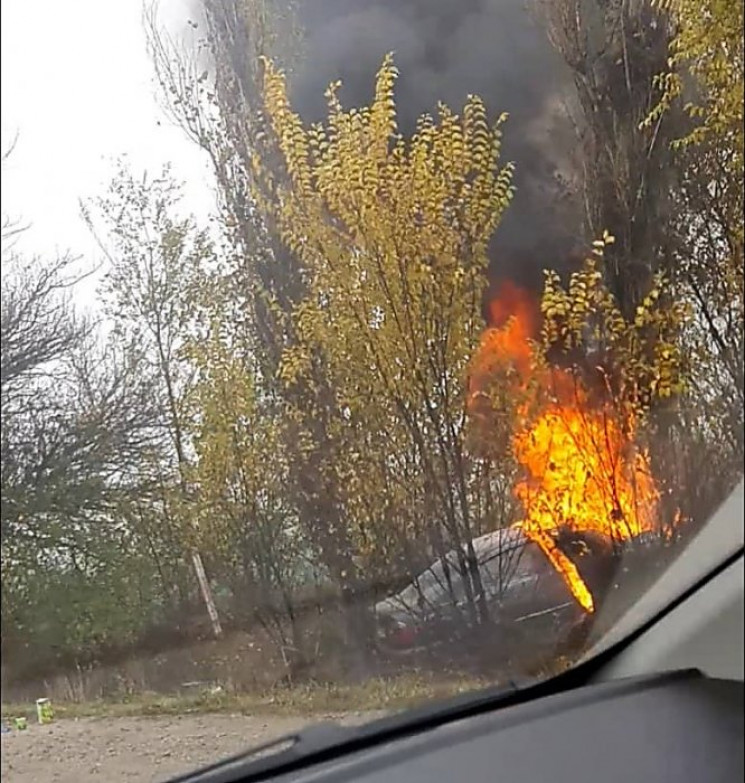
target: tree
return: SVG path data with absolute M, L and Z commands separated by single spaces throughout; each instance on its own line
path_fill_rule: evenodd
M 466 378 L 469 360 L 483 327 L 481 312 L 489 240 L 511 195 L 511 165 L 499 166 L 501 119 L 490 126 L 484 104 L 476 97 L 469 98 L 460 117 L 441 105 L 439 121 L 423 116 L 416 134 L 408 143 L 397 134 L 393 88 L 397 72 L 389 56 L 377 75 L 374 100 L 369 107 L 344 111 L 336 97 L 337 84 L 328 88 L 329 114 L 327 124 L 306 129 L 290 107 L 282 74 L 266 63 L 265 112 L 282 156 L 283 167 L 276 201 L 257 203 L 271 214 L 285 242 L 308 270 L 308 294 L 294 312 L 296 338 L 284 351 L 280 374 L 290 390 L 299 383 L 316 389 L 311 410 L 290 409 L 302 444 L 318 443 L 317 422 L 325 422 L 324 437 L 345 445 L 332 453 L 346 456 L 345 473 L 355 473 L 355 454 L 361 454 L 356 479 L 362 492 L 368 479 L 369 455 L 355 433 L 400 431 L 422 472 L 423 487 L 433 500 L 436 523 L 447 532 L 441 556 L 453 545 L 462 554 L 470 607 L 485 616 L 486 609 L 471 541 L 481 520 L 474 520 L 470 497 L 472 464 L 465 450 Z M 257 162 L 260 176 L 271 176 L 264 161 Z M 323 386 L 317 383 L 319 365 L 323 367 Z M 350 486 L 349 475 L 336 486 Z
M 3 263 L 9 273 L 4 288 L 0 318 L 2 359 L 0 366 L 0 377 L 7 414 L 12 416 L 11 401 L 19 403 L 20 388 L 30 376 L 41 378 L 53 373 L 55 364 L 79 344 L 86 334 L 87 326 L 76 318 L 70 306 L 67 294 L 78 278 L 72 274 L 70 269 L 75 259 L 67 255 L 48 263 L 37 259 L 26 260 L 12 251 L 4 252 Z
M 277 156 L 276 145 L 262 115 L 264 72 L 263 57 L 287 64 L 294 62 L 299 51 L 293 4 L 271 0 L 204 0 L 203 9 L 207 31 L 194 52 L 178 45 L 159 27 L 155 5 L 145 19 L 148 44 L 165 111 L 187 136 L 208 155 L 217 183 L 224 228 L 233 246 L 235 270 L 251 313 L 256 337 L 254 349 L 261 357 L 266 383 L 276 375 L 284 338 L 289 327 L 286 318 L 303 294 L 303 271 L 296 257 L 289 253 L 266 213 L 256 209 L 255 190 L 261 187 L 264 199 L 272 200 L 275 186 L 271 179 L 256 180 L 253 169 L 254 156 L 260 152 L 265 162 Z
M 101 243 L 110 260 L 103 293 L 115 333 L 140 344 L 160 385 L 159 396 L 163 424 L 172 444 L 172 468 L 183 513 L 181 527 L 215 636 L 221 636 L 222 629 L 200 552 L 195 546 L 189 507 L 193 494 L 187 477 L 190 460 L 185 407 L 193 372 L 180 354 L 198 306 L 198 287 L 213 256 L 211 244 L 205 231 L 197 230 L 191 218 L 179 219 L 171 215 L 179 197 L 178 188 L 167 167 L 159 178 L 138 180 L 121 164 L 105 198 L 98 198 L 93 204 L 108 232 L 111 250 Z M 91 208 L 86 204 L 84 215 L 91 229 L 96 230 Z
M 68 253 L 50 260 L 22 255 L 14 242 L 27 226 L 4 217 L 2 247 L 4 273 L 0 313 L 2 436 L 0 446 L 0 491 L 2 526 L 2 654 L 16 676 L 33 674 L 61 664 L 83 663 L 95 657 L 103 646 L 119 643 L 137 633 L 152 619 L 158 591 L 148 557 L 124 522 L 123 497 L 139 490 L 139 470 L 144 454 L 157 453 L 160 444 L 149 376 L 144 370 L 138 352 L 129 345 L 117 346 L 100 342 L 94 323 L 78 317 L 70 297 L 81 276 L 75 273 L 76 259 Z
M 78 335 L 53 356 L 44 351 L 45 364 L 27 364 L 3 386 L 3 419 L 1 452 L 3 649 L 17 676 L 64 663 L 82 663 L 94 659 L 102 647 L 120 644 L 143 630 L 152 618 L 162 585 L 157 584 L 145 549 L 126 523 L 125 500 L 141 491 L 140 474 L 143 456 L 158 452 L 161 444 L 152 387 L 135 351 L 97 346 L 95 336 Z M 71 311 L 63 311 L 54 288 L 19 287 L 11 269 L 6 275 L 14 306 L 33 300 L 33 307 L 18 307 L 25 314 L 23 336 L 14 343 L 24 357 L 31 356 L 50 321 L 35 316 L 54 312 L 60 335 L 74 334 Z M 36 272 L 43 279 L 49 270 L 43 267 Z M 26 268 L 22 281 L 34 273 Z M 34 654 L 19 655 L 30 646 Z
M 742 193 L 743 163 L 743 3 L 710 2 L 695 6 L 685 0 L 666 0 L 658 4 L 671 18 L 675 32 L 670 42 L 669 71 L 657 75 L 655 82 L 662 90 L 660 100 L 645 120 L 645 126 L 672 112 L 680 102 L 693 122 L 687 133 L 674 139 L 671 146 L 677 151 L 682 177 L 679 211 L 683 225 L 676 226 L 687 242 L 678 260 L 682 268 L 681 279 L 692 295 L 718 356 L 730 375 L 730 382 L 739 390 L 739 403 L 742 408 L 743 238 L 743 206 Z
M 310 555 L 286 490 L 288 468 L 281 435 L 281 420 L 274 405 L 264 396 L 256 363 L 248 346 L 241 339 L 241 330 L 224 316 L 233 308 L 218 293 L 221 281 L 215 280 L 210 319 L 204 334 L 190 343 L 188 355 L 199 373 L 190 394 L 191 420 L 190 427 L 196 458 L 189 479 L 198 488 L 200 545 L 211 554 L 225 584 L 231 585 L 236 611 L 248 623 L 258 620 L 270 634 L 288 664 L 290 676 L 295 676 L 304 664 L 306 644 L 297 621 L 296 590 L 301 584 L 303 558 Z
M 709 514 L 741 474 L 743 453 L 743 352 L 745 344 L 743 221 L 743 3 L 709 2 L 694 5 L 686 0 L 673 0 L 658 3 L 671 21 L 672 30 L 667 67 L 654 78 L 660 99 L 643 123 L 648 127 L 677 111 L 686 114 L 690 122 L 672 139 L 671 146 L 681 182 L 671 222 L 672 233 L 677 237 L 673 282 L 676 297 L 688 300 L 696 315 L 685 334 L 687 350 L 693 360 L 691 388 L 697 390 L 686 397 L 678 449 L 693 478 L 691 490 L 702 515 Z
M 53 388 L 36 387 L 33 396 L 36 405 L 3 426 L 2 468 L 3 558 L 3 651 L 16 677 L 39 675 L 61 665 L 88 665 L 108 650 L 135 641 L 157 618 L 169 585 L 160 583 L 142 538 L 128 525 L 126 511 L 131 498 L 144 490 L 140 480 L 140 461 L 150 452 L 157 452 L 160 442 L 148 379 L 132 356 L 112 348 L 101 350 L 87 342 L 71 357 L 65 371 L 57 373 Z
M 535 0 L 535 7 L 549 39 L 569 69 L 574 89 L 567 99 L 578 139 L 576 163 L 581 173 L 580 201 L 585 206 L 584 236 L 596 237 L 607 231 L 615 237 L 615 245 L 607 251 L 604 272 L 624 315 L 629 317 L 646 294 L 655 271 L 671 268 L 671 247 L 666 229 L 672 208 L 668 197 L 675 184 L 669 141 L 681 126 L 675 113 L 659 115 L 649 127 L 639 128 L 659 99 L 652 79 L 665 67 L 669 34 L 666 16 L 654 8 L 651 0 Z
M 355 597 L 367 582 L 388 584 L 392 562 L 402 567 L 402 551 L 409 551 L 407 571 L 421 566 L 421 551 L 412 551 L 410 539 L 425 528 L 429 547 L 444 554 L 450 543 L 442 536 L 443 503 L 447 504 L 451 529 L 466 500 L 453 503 L 435 492 L 431 482 L 447 486 L 449 463 L 430 465 L 430 479 L 422 480 L 422 444 L 416 446 L 408 430 L 382 437 L 375 435 L 392 404 L 389 397 L 381 398 L 368 416 L 358 407 L 352 422 L 343 406 L 337 405 L 337 384 L 321 347 L 315 350 L 310 371 L 277 385 L 288 351 L 308 340 L 298 333 L 317 272 L 289 242 L 271 205 L 279 202 L 291 181 L 279 136 L 271 126 L 265 108 L 267 69 L 273 67 L 262 55 L 286 61 L 293 49 L 287 29 L 275 36 L 264 36 L 258 3 L 239 4 L 223 1 L 206 4 L 209 45 L 213 56 L 214 84 L 195 63 L 180 55 L 150 20 L 151 48 L 162 87 L 177 121 L 212 158 L 226 211 L 225 224 L 233 246 L 234 278 L 238 281 L 264 388 L 286 408 L 283 433 L 289 464 L 288 488 L 303 528 L 317 545 L 332 576 L 340 586 L 350 637 L 364 645 L 369 633 Z M 472 464 L 479 474 L 461 482 L 461 495 L 466 482 L 504 498 L 503 472 L 483 460 Z M 414 424 L 432 437 L 431 413 L 421 409 Z M 490 514 L 480 512 L 473 530 L 481 530 Z M 367 570 L 375 562 L 382 570 L 361 578 L 362 563 Z M 371 373 L 369 364 L 355 382 L 361 386 Z M 472 336 L 479 332 L 479 321 L 467 324 Z M 481 302 L 475 289 L 471 301 L 477 311 Z M 457 417 L 455 398 L 447 415 Z M 479 276 L 472 271 L 464 286 Z M 382 495 L 392 500 L 380 507 Z M 428 381 L 436 368 L 428 369 Z M 369 501 L 377 488 L 375 503 Z
M 77 321 L 69 302 L 69 289 L 76 281 L 69 272 L 74 259 L 67 255 L 50 262 L 24 258 L 13 247 L 19 230 L 24 229 L 5 216 L 2 240 L 2 259 L 5 272 L 0 309 L 0 401 L 2 409 L 2 539 L 10 551 L 17 533 L 22 534 L 32 517 L 28 504 L 37 502 L 26 481 L 27 474 L 42 474 L 47 466 L 38 451 L 39 440 L 57 427 L 54 414 L 47 407 L 50 387 L 64 375 L 64 364 L 85 339 L 86 325 Z M 3 157 L 4 162 L 12 151 L 12 146 Z
M 262 381 L 280 399 L 285 400 L 289 391 L 277 384 L 284 345 L 295 341 L 293 313 L 305 294 L 307 276 L 300 258 L 286 245 L 269 212 L 260 208 L 256 197 L 260 191 L 262 203 L 271 202 L 279 184 L 277 177 L 256 177 L 254 159 L 260 153 L 265 164 L 275 159 L 277 176 L 282 166 L 276 141 L 262 115 L 264 72 L 263 54 L 279 56 L 288 50 L 288 34 L 279 30 L 268 36 L 266 23 L 277 16 L 265 13 L 270 4 L 260 0 L 243 4 L 230 0 L 216 0 L 205 5 L 208 27 L 207 39 L 212 57 L 213 81 L 178 51 L 158 29 L 153 18 L 149 23 L 151 49 L 159 82 L 175 119 L 209 155 L 213 164 L 223 207 L 223 223 L 232 248 L 233 273 L 245 306 L 244 317 L 252 332 L 252 349 L 259 362 Z M 335 477 L 325 468 L 337 453 L 323 421 L 316 422 L 313 454 L 295 449 L 298 433 L 289 419 L 283 430 L 288 455 L 292 455 L 287 491 L 306 531 L 310 531 L 332 576 L 340 586 L 348 639 L 364 658 L 372 629 L 357 610 L 360 577 L 346 533 Z M 296 384 L 291 393 L 295 410 L 309 410 L 318 390 Z M 323 383 L 323 369 L 319 365 L 317 383 Z
M 715 2 L 695 6 L 686 0 L 592 3 L 565 1 L 538 4 L 549 36 L 566 61 L 574 77 L 580 150 L 589 233 L 596 235 L 607 228 L 617 241 L 607 252 L 602 270 L 627 319 L 651 288 L 655 270 L 667 272 L 667 301 L 686 302 L 695 315 L 684 328 L 685 354 L 691 358 L 688 388 L 676 405 L 658 418 L 659 431 L 654 446 L 658 471 L 690 489 L 693 518 L 703 518 L 711 512 L 738 474 L 742 458 L 743 331 L 742 72 L 742 3 Z M 701 419 L 701 410 L 712 412 L 707 423 Z
M 726 139 L 732 153 L 727 169 L 741 177 L 743 169 L 743 70 L 744 66 L 743 39 L 743 4 L 739 2 L 726 2 L 722 0 L 707 0 L 703 3 L 695 3 L 690 0 L 659 0 L 657 6 L 668 14 L 674 24 L 674 33 L 669 45 L 670 56 L 668 62 L 670 70 L 657 75 L 656 83 L 663 89 L 660 101 L 648 117 L 647 125 L 653 122 L 680 100 L 685 100 L 684 111 L 694 120 L 694 127 L 684 136 L 676 141 L 677 145 L 700 144 L 713 136 L 721 141 Z

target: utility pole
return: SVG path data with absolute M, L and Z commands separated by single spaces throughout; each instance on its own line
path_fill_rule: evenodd
M 192 549 L 192 561 L 202 596 L 205 603 L 212 627 L 214 636 L 219 639 L 222 635 L 222 629 L 217 609 L 214 600 L 213 594 L 206 575 L 201 555 L 197 549 Z
M 203 561 L 198 548 L 195 543 L 191 550 L 192 562 L 203 600 L 205 604 L 215 638 L 220 638 L 223 632 L 211 587 L 205 571 Z M 181 485 L 185 498 L 189 501 L 193 501 L 197 493 L 197 487 L 186 479 L 184 475 L 185 460 L 179 463 L 181 474 Z M 192 527 L 196 532 L 197 524 L 196 520 L 193 516 L 190 521 Z M 179 453 L 183 460 L 183 451 L 179 448 Z

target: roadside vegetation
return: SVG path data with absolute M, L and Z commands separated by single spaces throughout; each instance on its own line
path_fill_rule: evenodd
M 617 2 L 550 0 L 534 4 L 548 41 L 566 65 L 576 180 L 567 186 L 586 245 L 583 260 L 514 298 L 492 285 L 504 271 L 491 248 L 513 206 L 519 160 L 505 160 L 503 139 L 524 130 L 476 95 L 407 126 L 397 88 L 408 76 L 393 54 L 381 60 L 366 106 L 345 106 L 342 85 L 329 85 L 323 122 L 312 125 L 298 111 L 291 87 L 304 51 L 295 18 L 272 11 L 272 0 L 202 0 L 206 28 L 201 48 L 190 52 L 168 38 L 151 14 L 145 24 L 163 106 L 209 159 L 220 206 L 204 226 L 182 210 L 179 183 L 170 171 L 140 172 L 118 165 L 107 191 L 83 199 L 82 214 L 100 243 L 107 270 L 99 295 L 102 323 L 82 317 L 73 304 L 75 258 L 27 258 L 16 249 L 21 224 L 4 220 L 2 308 L 2 698 L 48 689 L 54 677 L 86 683 L 55 705 L 59 716 L 161 714 L 201 711 L 316 713 L 392 709 L 480 685 L 478 674 L 382 676 L 372 606 L 453 548 L 462 553 L 466 611 L 477 626 L 492 623 L 470 543 L 476 536 L 518 523 L 563 567 L 552 547 L 552 525 L 594 526 L 614 541 L 654 529 L 663 541 L 704 521 L 743 475 L 743 3 L 706 2 L 707 16 L 686 0 Z M 230 684 L 198 695 L 158 695 L 163 673 L 140 677 L 135 688 L 92 685 L 100 669 L 249 633 L 261 638 L 262 657 L 236 649 Z M 556 518 L 578 494 L 576 464 L 595 466 L 593 520 Z M 571 454 L 539 436 L 554 421 L 574 422 Z M 29 708 L 8 702 L 2 717 L 26 714 Z M 564 464 L 569 485 L 547 480 Z

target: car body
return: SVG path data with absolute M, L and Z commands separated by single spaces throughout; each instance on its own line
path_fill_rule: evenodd
M 486 607 L 494 625 L 503 628 L 510 624 L 525 623 L 540 619 L 565 627 L 578 620 L 579 609 L 562 578 L 550 563 L 538 545 L 527 537 L 520 528 L 504 528 L 479 537 L 472 541 Z M 432 647 L 459 636 L 459 630 L 472 626 L 474 618 L 471 608 L 478 602 L 478 596 L 468 601 L 463 565 L 467 549 L 465 545 L 461 556 L 455 549 L 436 560 L 405 588 L 374 605 L 380 645 L 391 651 L 409 650 L 422 646 Z

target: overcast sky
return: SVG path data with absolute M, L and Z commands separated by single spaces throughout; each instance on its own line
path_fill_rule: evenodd
M 95 196 L 105 189 L 116 157 L 126 153 L 135 172 L 147 168 L 155 172 L 170 160 L 178 177 L 188 182 L 185 203 L 196 214 L 206 214 L 215 202 L 209 186 L 207 162 L 184 134 L 159 115 L 142 24 L 142 0 L 1 0 L 2 147 L 4 151 L 18 132 L 18 144 L 2 170 L 2 211 L 30 222 L 33 226 L 23 239 L 23 251 L 45 254 L 68 249 L 82 256 L 89 266 L 99 261 L 101 255 L 79 215 L 78 198 Z M 170 28 L 180 28 L 187 15 L 183 0 L 161 0 L 163 18 Z M 87 298 L 93 291 L 95 281 L 88 281 L 77 296 Z

